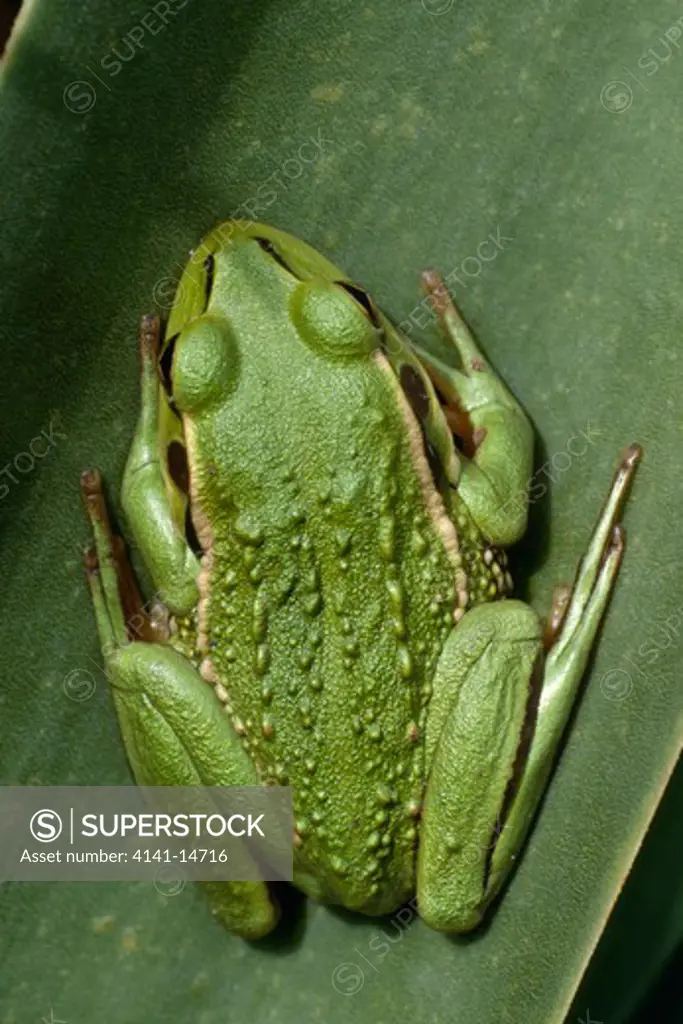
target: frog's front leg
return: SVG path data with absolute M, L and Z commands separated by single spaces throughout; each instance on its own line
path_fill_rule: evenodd
M 173 479 L 170 461 L 185 461 L 181 422 L 163 398 L 157 368 L 159 349 L 159 319 L 153 316 L 143 316 L 140 321 L 139 334 L 141 401 L 138 423 L 125 468 L 121 494 L 122 504 L 144 562 L 149 569 L 162 601 L 174 614 L 187 614 L 197 602 L 198 594 L 196 582 L 199 564 L 185 537 L 186 499 Z M 185 471 L 182 465 L 177 475 Z
M 86 568 L 107 674 L 110 681 L 125 748 L 138 785 L 189 786 L 251 786 L 260 784 L 252 765 L 209 685 L 202 680 L 194 666 L 178 651 L 164 643 L 130 642 L 123 608 L 133 611 L 136 598 L 129 593 L 128 580 L 133 576 L 117 539 L 112 536 L 98 472 L 83 474 L 82 489 L 95 540 L 95 549 L 86 553 Z M 278 915 L 264 882 L 228 881 L 205 883 L 214 913 L 231 931 L 253 940 L 267 934 L 276 924 Z M 139 622 L 143 616 L 138 608 L 135 619 Z
M 641 450 L 634 445 L 624 454 L 568 601 L 562 599 L 562 617 L 556 621 L 552 646 L 543 665 L 540 622 L 531 608 L 513 599 L 474 607 L 465 615 L 446 643 L 437 670 L 425 738 L 429 774 L 422 819 L 418 865 L 418 901 L 421 915 L 434 927 L 446 931 L 468 931 L 477 925 L 513 867 L 547 783 L 556 750 L 568 718 L 620 564 L 624 540 L 618 515 Z
M 444 411 L 454 433 L 464 435 L 467 442 L 458 488 L 458 492 L 486 540 L 493 544 L 506 546 L 520 539 L 526 528 L 529 484 L 533 457 L 533 433 L 525 413 L 504 384 L 488 364 L 452 301 L 444 284 L 435 272 L 425 272 L 423 281 L 444 326 L 458 353 L 463 368 L 457 370 L 415 345 L 420 358 L 447 403 Z

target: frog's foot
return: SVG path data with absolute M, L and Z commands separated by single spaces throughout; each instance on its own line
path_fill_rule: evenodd
M 571 593 L 556 605 L 556 634 L 546 657 L 533 741 L 516 790 L 509 803 L 506 830 L 491 859 L 490 884 L 494 892 L 500 888 L 523 841 L 546 785 L 557 748 L 569 717 L 622 561 L 625 544 L 625 531 L 620 521 L 622 509 L 642 453 L 640 445 L 632 444 L 623 452 L 587 550 L 579 565 Z
M 554 602 L 551 618 L 551 628 L 555 633 L 546 664 L 546 677 L 552 672 L 556 672 L 577 647 L 583 651 L 587 660 L 590 644 L 596 632 L 623 555 L 625 539 L 624 529 L 620 521 L 621 512 L 634 475 L 643 453 L 640 445 L 632 444 L 623 452 L 587 551 L 579 565 L 574 584 L 569 594 Z
M 487 362 L 454 304 L 440 276 L 434 270 L 422 274 L 422 280 L 438 315 L 459 356 L 461 369 L 455 369 L 422 348 L 415 347 L 443 401 L 444 414 L 451 429 L 463 442 L 463 465 L 458 491 L 487 541 L 505 547 L 520 538 L 525 531 L 527 516 L 527 490 L 532 468 L 533 436 L 530 424 L 520 406 Z
M 636 469 L 642 457 L 642 447 L 633 443 L 623 452 L 597 527 L 595 531 L 588 551 L 578 568 L 574 585 L 560 583 L 554 590 L 550 614 L 546 621 L 543 640 L 545 652 L 550 652 L 557 644 L 566 643 L 562 636 L 574 629 L 576 620 L 582 616 L 596 582 L 596 575 L 611 553 L 617 561 L 617 568 L 623 554 L 625 541 L 623 528 L 618 520 Z M 571 608 L 574 622 L 567 620 Z
M 551 645 L 546 656 L 533 736 L 523 768 L 507 801 L 504 831 L 492 854 L 488 881 L 491 897 L 500 889 L 524 840 L 547 783 L 558 746 L 570 715 L 618 573 L 625 547 L 625 532 L 620 520 L 622 508 L 642 453 L 640 445 L 632 444 L 623 453 L 586 553 L 579 565 L 573 588 L 554 603 L 551 619 Z
M 112 535 L 99 473 L 93 471 L 82 475 L 81 487 L 94 538 L 94 545 L 85 552 L 85 567 L 94 607 L 99 636 L 125 747 L 137 784 L 145 786 L 257 786 L 259 782 L 252 764 L 210 687 L 203 681 L 194 667 L 180 652 L 160 641 L 167 635 L 164 617 L 146 613 L 121 539 Z M 250 881 L 203 882 L 215 915 L 229 930 L 247 939 L 256 939 L 271 931 L 280 915 L 264 882 Z
M 87 548 L 84 557 L 84 564 L 95 611 L 100 640 L 105 653 L 134 640 L 149 642 L 165 642 L 169 637 L 168 617 L 163 608 L 156 603 L 145 606 L 127 555 L 123 538 L 112 533 L 99 470 L 85 471 L 81 477 L 81 491 L 96 545 Z
M 129 641 L 121 591 L 119 587 L 116 546 L 111 529 L 102 490 L 102 481 L 98 470 L 84 472 L 81 477 L 81 491 L 93 534 L 94 546 L 86 549 L 84 559 L 85 568 L 94 608 L 99 636 L 105 659 L 117 648 L 126 645 Z
M 478 606 L 467 612 L 447 642 L 437 669 L 426 735 L 426 751 L 430 773 L 423 815 L 418 868 L 418 896 L 421 913 L 432 926 L 448 931 L 465 931 L 475 927 L 503 885 L 516 860 L 548 782 L 548 778 L 620 566 L 624 548 L 624 531 L 620 521 L 622 506 L 642 452 L 638 445 L 631 445 L 623 455 L 572 589 L 564 588 L 554 603 L 549 641 L 551 645 L 543 665 L 539 624 L 532 610 L 516 600 Z M 471 765 L 483 766 L 473 776 Z

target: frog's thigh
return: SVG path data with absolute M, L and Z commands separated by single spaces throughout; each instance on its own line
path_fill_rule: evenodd
M 127 753 L 137 782 L 142 785 L 187 786 L 241 786 L 260 785 L 255 771 L 214 694 L 189 661 L 173 648 L 160 644 L 132 643 L 119 649 L 106 660 Z M 278 915 L 264 882 L 226 881 L 206 884 L 214 913 L 231 931 L 252 940 L 268 933 L 275 925 Z
M 534 665 L 541 652 L 541 626 L 532 608 L 518 601 L 511 600 L 474 607 L 450 635 L 437 668 L 426 733 L 426 753 L 429 774 L 421 823 L 417 878 L 418 902 L 421 915 L 433 927 L 446 931 L 466 931 L 478 925 L 488 900 L 487 873 L 508 786 L 514 770 L 526 720 Z

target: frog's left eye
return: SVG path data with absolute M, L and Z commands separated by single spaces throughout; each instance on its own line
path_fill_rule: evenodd
M 172 377 L 173 398 L 180 412 L 192 414 L 208 404 L 226 399 L 236 387 L 239 379 L 240 363 L 238 345 L 226 319 L 205 314 L 192 321 L 183 329 L 176 342 L 173 356 Z

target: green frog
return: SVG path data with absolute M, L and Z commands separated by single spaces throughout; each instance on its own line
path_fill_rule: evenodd
M 142 409 L 123 478 L 122 506 L 159 597 L 146 615 L 120 540 L 111 531 L 98 472 L 85 472 L 81 483 L 96 543 L 86 552 L 86 566 L 106 667 L 129 760 L 136 780 L 143 785 L 285 785 L 293 787 L 295 884 L 310 897 L 369 915 L 389 914 L 416 892 L 419 913 L 430 926 L 449 933 L 476 928 L 515 863 L 543 793 L 625 548 L 620 510 L 641 449 L 625 449 L 573 586 L 558 588 L 546 629 L 530 606 L 513 598 L 505 551 L 526 529 L 534 436 L 526 415 L 487 362 L 435 272 L 422 277 L 455 354 L 453 366 L 414 345 L 340 269 L 301 240 L 262 224 L 232 221 L 218 226 L 192 255 L 178 286 L 162 344 L 158 318 L 145 316 L 140 329 Z M 278 908 L 266 882 L 211 883 L 212 908 L 231 931 L 250 940 L 265 935 L 277 924 Z

